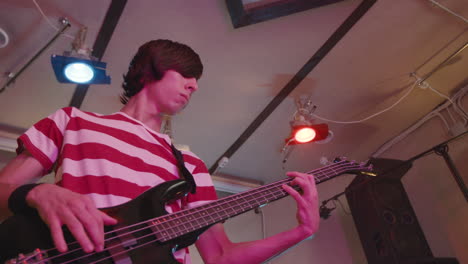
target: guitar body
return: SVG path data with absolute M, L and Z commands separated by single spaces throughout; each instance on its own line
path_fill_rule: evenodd
M 106 232 L 113 232 L 106 236 L 106 246 L 103 252 L 93 254 L 89 256 L 81 250 L 72 251 L 80 246 L 76 243 L 69 245 L 68 253 L 61 256 L 59 251 L 48 251 L 48 255 L 42 258 L 56 257 L 45 263 L 91 263 L 95 262 L 104 263 L 149 263 L 180 264 L 173 258 L 172 251 L 192 245 L 201 233 L 206 230 L 208 226 L 166 242 L 154 242 L 157 238 L 151 227 L 151 220 L 146 223 L 140 223 L 166 214 L 165 204 L 181 198 L 186 195 L 189 190 L 188 184 L 182 180 L 176 180 L 161 184 L 145 192 L 136 198 L 126 203 L 113 207 L 100 209 L 118 220 L 118 224 L 111 227 L 106 227 Z M 17 258 L 19 254 L 27 254 L 32 252 L 36 249 L 46 250 L 54 247 L 47 225 L 42 222 L 39 216 L 37 214 L 28 216 L 22 215 L 16 215 L 9 218 L 0 225 L 0 264 L 8 260 Z M 68 230 L 64 229 L 65 236 L 68 243 L 75 242 Z M 35 263 L 40 257 L 33 257 L 30 262 L 20 262 L 23 263 Z M 119 231 L 124 226 L 132 229 L 129 235 L 129 230 Z M 140 231 L 143 224 L 145 228 Z

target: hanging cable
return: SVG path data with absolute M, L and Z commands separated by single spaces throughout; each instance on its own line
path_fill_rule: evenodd
M 451 98 L 444 94 L 439 91 L 431 86 L 427 81 L 420 81 L 419 86 L 422 88 L 427 88 L 439 96 L 445 99 L 450 102 L 453 106 L 455 110 L 461 110 L 461 113 L 457 111 L 464 119 L 468 118 L 468 116 L 460 106 Z M 422 78 L 420 77 L 415 73 L 412 74 L 417 78 L 421 80 Z
M 57 31 L 60 31 L 61 29 L 52 23 L 52 21 L 48 18 L 39 5 L 36 0 L 32 0 L 32 2 L 33 2 L 40 13 L 49 25 Z M 69 38 L 74 39 L 74 37 L 68 34 L 61 34 Z
M 455 117 L 452 113 L 452 112 L 449 107 L 446 109 L 449 116 L 453 124 L 457 123 L 457 121 Z
M 3 43 L 0 43 L 0 48 L 2 48 L 6 47 L 9 43 L 9 37 L 5 30 L 4 31 L 1 27 L 0 29 L 0 35 L 2 35 L 4 40 Z
M 450 127 L 447 121 L 442 115 L 440 112 L 436 112 L 438 113 L 434 113 L 434 116 L 440 117 L 443 122 L 447 130 L 447 132 L 450 131 Z
M 393 108 L 397 105 L 411 93 L 419 82 L 419 81 L 418 77 L 417 79 L 412 85 L 410 89 L 398 100 L 393 104 L 385 109 L 360 120 L 350 121 L 340 121 L 328 119 L 317 115 L 313 113 L 311 113 L 311 115 L 317 118 L 328 122 L 342 124 L 349 124 L 360 123 L 366 121 L 383 113 L 388 111 Z
M 467 122 L 464 123 L 465 125 L 468 121 L 468 113 L 463 109 L 462 103 L 461 101 L 463 97 L 457 97 L 459 98 L 455 98 L 456 106 L 455 111 L 459 112 L 458 113 L 466 118 L 465 121 L 467 121 Z
M 348 215 L 352 215 L 351 214 L 350 210 L 345 208 L 344 204 L 342 202 L 339 198 L 338 196 L 335 200 L 339 203 L 344 213 Z M 336 203 L 335 206 L 336 208 Z
M 466 23 L 468 23 L 468 19 L 467 19 L 462 16 L 458 14 L 446 7 L 434 0 L 428 0 L 440 8 L 444 10 L 454 16 L 462 20 Z
M 452 105 L 450 101 L 446 101 L 441 105 L 440 105 L 435 109 L 429 113 L 410 127 L 408 128 L 397 136 L 381 145 L 375 152 L 371 154 L 371 157 L 377 157 L 402 140 L 421 126 L 429 120 L 435 117 L 439 117 L 443 122 L 445 126 L 449 129 L 449 126 L 447 122 L 440 113 L 442 111 L 446 109 Z M 454 101 L 461 100 L 468 92 L 468 85 L 461 89 L 452 97 Z M 467 119 L 463 118 L 465 121 Z

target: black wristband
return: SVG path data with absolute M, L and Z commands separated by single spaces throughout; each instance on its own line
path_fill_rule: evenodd
M 11 212 L 15 214 L 19 214 L 28 215 L 36 212 L 36 210 L 28 205 L 26 201 L 26 197 L 27 195 L 32 189 L 41 184 L 33 183 L 35 184 L 29 184 L 23 185 L 15 189 L 11 194 L 8 200 L 8 206 Z

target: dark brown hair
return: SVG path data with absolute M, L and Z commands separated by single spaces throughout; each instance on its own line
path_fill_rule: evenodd
M 130 63 L 128 71 L 124 76 L 124 80 L 122 86 L 124 90 L 120 97 L 120 101 L 125 105 L 131 97 L 139 92 L 147 82 L 157 81 L 162 79 L 166 71 L 171 70 L 176 71 L 186 78 L 196 78 L 197 80 L 201 77 L 203 70 L 203 66 L 199 56 L 193 49 L 186 45 L 169 40 L 153 40 L 144 44 L 140 47 Z

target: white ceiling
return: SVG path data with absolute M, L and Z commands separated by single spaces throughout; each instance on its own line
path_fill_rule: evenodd
M 400 0 L 379 0 L 301 83 L 231 158 L 229 164 L 219 172 L 267 183 L 284 177 L 284 169 L 306 171 L 320 166 L 319 157 L 347 156 L 351 159 L 364 160 L 385 142 L 397 135 L 445 100 L 428 89 L 416 88 L 396 107 L 368 121 L 351 125 L 328 123 L 334 134 L 333 140 L 326 144 L 313 144 L 296 146 L 284 165 L 281 150 L 290 131 L 289 122 L 295 110 L 294 99 L 302 95 L 310 95 L 318 108 L 316 114 L 330 119 L 344 121 L 359 120 L 384 109 L 400 99 L 414 82 L 411 71 L 423 77 L 468 41 L 467 23 L 425 0 L 414 1 Z M 173 132 L 176 143 L 186 144 L 206 162 L 209 168 L 217 160 L 358 5 L 361 1 L 350 0 L 235 29 L 233 27 L 224 1 L 203 0 L 195 1 L 150 1 L 136 0 L 128 2 L 102 59 L 108 63 L 108 72 L 112 78 L 112 85 L 91 85 L 81 107 L 83 110 L 110 114 L 121 108 L 118 98 L 122 77 L 131 58 L 141 44 L 151 39 L 166 38 L 188 44 L 200 54 L 205 67 L 199 90 L 188 107 L 173 120 Z M 0 129 L 12 131 L 25 129 L 41 118 L 70 103 L 76 85 L 57 83 L 50 65 L 50 55 L 69 50 L 71 39 L 63 35 L 55 42 L 9 87 L 0 96 Z M 10 36 L 10 45 L 0 50 L 0 72 L 16 72 L 56 33 L 43 18 L 31 0 L 1 0 L 0 5 L 0 25 Z M 92 46 L 111 1 L 40 0 L 38 2 L 51 21 L 58 25 L 58 17 L 68 17 L 73 25 L 66 33 L 73 36 L 82 24 L 88 27 L 87 45 Z M 444 94 L 450 95 L 468 82 L 468 50 L 464 51 L 428 79 L 429 84 Z M 468 18 L 468 5 L 466 0 L 440 0 L 439 2 L 463 17 Z M 335 179 L 333 191 L 340 192 L 351 179 Z M 422 152 L 432 146 L 421 146 Z

